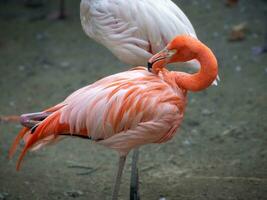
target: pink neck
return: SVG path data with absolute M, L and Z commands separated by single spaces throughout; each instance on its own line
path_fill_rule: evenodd
M 178 85 L 180 87 L 190 91 L 199 91 L 204 89 L 211 85 L 214 80 L 216 79 L 218 71 L 217 65 L 217 61 L 215 57 L 209 48 L 202 44 L 200 44 L 197 51 L 195 59 L 197 59 L 199 62 L 201 66 L 200 70 L 197 73 L 193 74 L 186 73 L 182 72 L 176 72 L 176 82 Z

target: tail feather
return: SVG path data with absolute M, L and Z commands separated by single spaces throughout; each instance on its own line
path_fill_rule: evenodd
M 9 151 L 9 158 L 11 159 L 14 154 L 16 151 L 18 145 L 20 141 L 30 129 L 25 127 L 23 128 L 22 129 L 16 137 Z
M 11 159 L 14 154 L 16 151 L 18 145 L 21 139 L 23 138 L 25 139 L 27 135 L 27 134 L 30 130 L 30 128 L 29 128 L 26 127 L 22 128 L 18 135 L 16 137 L 9 151 L 9 156 L 7 156 Z M 58 104 L 58 105 L 51 107 L 45 110 L 45 112 L 52 113 L 57 111 L 61 108 L 64 107 L 64 104 Z M 14 117 L 11 118 L 13 119 L 17 119 L 15 120 L 19 121 L 19 116 L 16 116 L 16 118 Z
M 29 133 L 29 129 L 25 128 L 22 129 L 22 130 L 16 138 L 12 147 L 10 151 L 10 157 L 14 154 L 16 147 L 20 140 L 24 137 L 25 145 L 19 157 L 17 164 L 17 170 L 21 169 L 20 168 L 21 163 L 28 150 L 33 149 L 35 150 L 43 146 L 56 141 L 61 133 L 69 133 L 69 125 L 67 124 L 60 124 L 59 121 L 60 117 L 60 113 L 61 112 L 57 111 L 56 112 L 50 115 L 37 126 L 33 133 Z
M 65 136 L 72 135 L 70 132 L 70 127 L 68 123 L 60 123 L 61 112 L 61 108 L 65 106 L 64 104 L 59 104 L 46 110 L 43 112 L 52 113 L 42 121 L 33 129 L 28 128 L 24 127 L 19 133 L 16 137 L 9 151 L 9 158 L 11 158 L 14 154 L 20 141 L 20 140 L 24 139 L 25 145 L 18 159 L 17 166 L 17 170 L 19 170 L 23 159 L 26 154 L 28 150 L 36 150 L 46 145 L 55 143 Z M 88 132 L 86 128 L 82 128 L 77 134 L 73 135 L 83 137 L 88 137 Z

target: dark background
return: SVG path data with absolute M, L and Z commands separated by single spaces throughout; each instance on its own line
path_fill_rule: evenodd
M 263 45 L 266 32 L 266 22 L 267 2 L 262 0 L 240 0 L 236 6 L 226 7 L 224 1 L 206 0 L 177 0 L 176 2 L 192 22 L 199 38 L 213 50 L 218 59 L 221 82 L 217 87 L 211 87 L 203 92 L 190 94 L 185 118 L 179 132 L 172 141 L 161 145 L 148 145 L 141 148 L 140 163 L 141 199 L 158 199 L 162 196 L 169 200 L 179 199 L 184 200 L 259 200 L 267 199 L 267 79 L 267 54 L 255 55 L 251 52 L 253 47 Z M 58 0 L 45 1 L 44 6 L 35 8 L 25 7 L 23 1 L 0 0 L 0 115 L 14 115 L 22 113 L 38 111 L 62 101 L 71 92 L 102 77 L 130 68 L 121 63 L 106 49 L 88 38 L 82 31 L 79 16 L 79 1 L 66 0 L 66 11 L 68 15 L 67 20 L 50 20 L 58 7 Z M 43 199 L 110 199 L 117 158 L 116 153 L 89 141 L 78 139 L 67 139 L 55 145 L 27 155 L 20 172 L 15 171 L 16 157 L 12 160 L 7 160 L 7 153 L 13 139 L 20 129 L 18 124 L 3 122 L 0 125 L 0 199 L 14 200 Z M 246 22 L 245 38 L 241 41 L 228 41 L 232 26 Z M 131 156 L 129 155 L 121 189 L 121 199 L 128 199 Z M 81 168 L 72 168 L 77 165 Z

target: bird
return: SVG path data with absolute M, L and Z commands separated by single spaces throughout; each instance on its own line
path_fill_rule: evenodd
M 107 48 L 121 61 L 126 64 L 133 66 L 145 66 L 149 58 L 164 48 L 176 35 L 187 34 L 193 37 L 197 38 L 196 33 L 191 23 L 187 17 L 179 7 L 175 3 L 170 0 L 81 0 L 80 7 L 80 17 L 82 26 L 85 33 L 90 37 Z M 191 66 L 198 68 L 199 65 L 195 62 Z
M 80 7 L 80 17 L 82 26 L 85 33 L 91 38 L 104 46 L 114 54 L 119 60 L 128 65 L 133 66 L 145 66 L 149 58 L 150 58 L 164 48 L 175 36 L 187 34 L 197 39 L 197 35 L 191 22 L 182 10 L 171 0 L 81 0 Z M 192 60 L 185 63 L 176 63 L 175 65 L 179 67 L 183 66 L 192 71 L 197 71 L 200 67 L 199 63 L 195 60 Z M 138 150 L 135 150 L 133 155 L 132 164 L 132 173 L 137 170 L 136 166 Z M 136 181 L 131 180 L 131 190 L 130 195 L 131 197 L 133 192 L 138 193 L 136 184 Z M 219 76 L 215 79 L 213 85 L 218 85 Z M 139 198 L 131 198 L 130 200 L 137 199 Z
M 22 161 L 28 150 L 36 150 L 49 144 L 55 143 L 66 137 L 76 136 L 82 138 L 86 138 L 117 152 L 119 156 L 118 168 L 112 195 L 112 200 L 118 200 L 119 189 L 123 170 L 126 158 L 130 151 L 143 145 L 153 143 L 158 144 L 166 142 L 174 136 L 182 121 L 184 115 L 187 99 L 187 95 L 188 91 L 198 92 L 205 89 L 210 86 L 215 79 L 218 73 L 218 66 L 216 58 L 212 51 L 204 44 L 196 38 L 186 35 L 181 35 L 176 37 L 161 51 L 150 58 L 148 62 L 147 67 L 139 66 L 123 72 L 108 76 L 97 81 L 74 92 L 63 101 L 43 111 L 37 113 L 25 114 L 21 116 L 21 122 L 24 126 L 15 139 L 9 151 L 9 157 L 13 156 L 21 139 L 23 139 L 25 143 L 17 163 L 17 170 L 19 170 Z M 191 61 L 193 59 L 197 59 L 201 66 L 200 70 L 196 73 L 192 74 L 178 71 L 169 71 L 166 66 L 170 63 Z

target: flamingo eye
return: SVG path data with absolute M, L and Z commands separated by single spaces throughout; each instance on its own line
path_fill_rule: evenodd
M 177 51 L 176 49 L 171 49 L 173 50 L 167 50 L 167 57 L 171 57 L 178 52 Z

